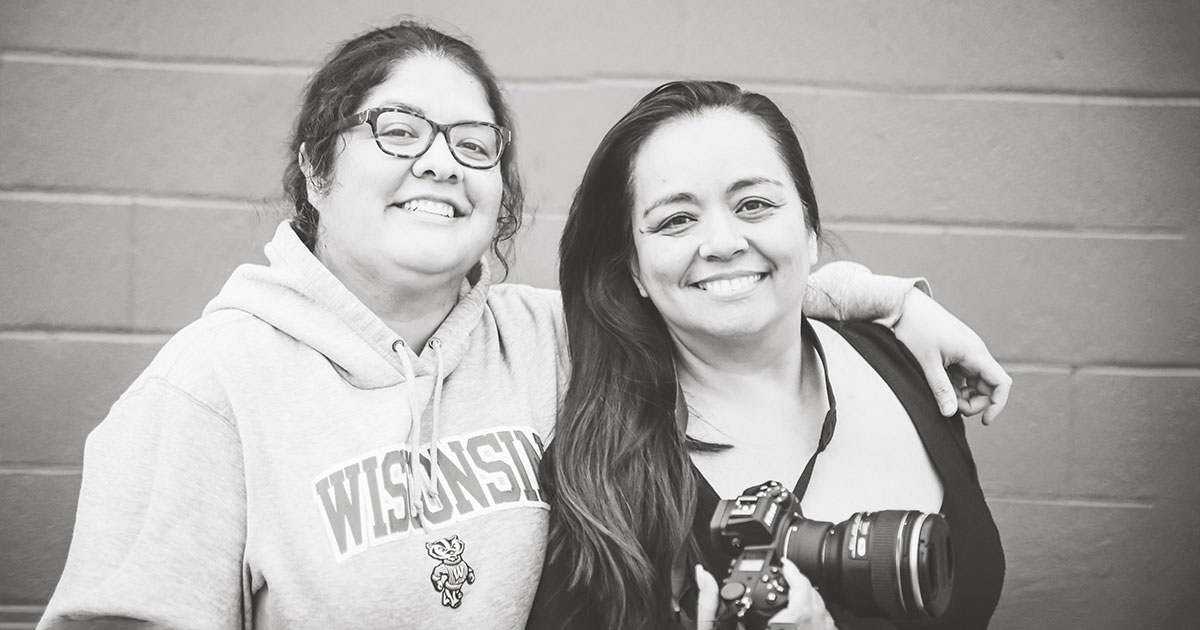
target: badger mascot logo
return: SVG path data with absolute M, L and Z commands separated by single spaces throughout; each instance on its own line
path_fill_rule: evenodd
M 433 569 L 430 577 L 436 591 L 441 592 L 443 606 L 458 608 L 461 604 L 463 596 L 462 588 L 466 584 L 473 584 L 475 580 L 474 570 L 461 558 L 466 545 L 455 535 L 450 537 L 425 544 L 428 555 L 440 563 Z

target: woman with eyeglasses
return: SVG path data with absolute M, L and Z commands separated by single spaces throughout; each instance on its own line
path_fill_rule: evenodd
M 549 506 L 535 475 L 565 388 L 568 365 L 558 292 L 504 284 L 502 245 L 517 231 L 523 207 L 511 115 L 492 70 L 471 45 L 420 24 L 407 22 L 365 33 L 342 44 L 310 79 L 295 127 L 284 185 L 296 208 L 265 249 L 270 264 L 239 267 L 200 319 L 175 335 L 88 438 L 78 516 L 66 569 L 39 628 L 136 621 L 171 628 L 323 628 L 434 627 L 520 628 L 525 623 L 542 565 Z M 909 302 L 903 322 L 941 373 L 940 360 L 957 357 L 994 388 L 991 399 L 961 400 L 998 413 L 1007 393 L 1008 379 L 972 332 L 905 282 L 840 268 L 825 277 L 826 315 L 896 318 L 901 302 Z
M 804 629 L 985 628 L 997 603 L 1005 574 L 1003 550 L 959 419 L 943 419 L 916 363 L 888 330 L 874 324 L 813 321 L 803 298 L 822 234 L 816 196 L 803 152 L 789 121 L 770 99 L 723 82 L 684 81 L 666 84 L 644 97 L 605 135 L 588 166 L 564 227 L 559 274 L 573 371 L 554 439 L 543 462 L 543 489 L 552 504 L 547 562 L 528 630 L 626 628 L 731 627 Z M 800 517 L 844 525 L 841 539 Z M 744 491 L 768 482 L 780 483 L 778 491 Z

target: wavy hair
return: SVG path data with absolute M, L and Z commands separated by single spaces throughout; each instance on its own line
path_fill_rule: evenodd
M 405 20 L 391 26 L 371 30 L 342 43 L 309 80 L 303 93 L 301 109 L 294 124 L 290 142 L 290 159 L 283 175 L 284 192 L 292 205 L 292 226 L 309 250 L 314 249 L 319 236 L 319 213 L 308 199 L 308 181 L 297 160 L 302 147 L 311 169 L 311 179 L 318 188 L 329 184 L 336 158 L 345 145 L 337 125 L 343 118 L 356 112 L 369 91 L 386 80 L 396 65 L 417 55 L 426 54 L 451 60 L 481 83 L 497 124 L 512 130 L 514 121 L 498 80 L 478 50 L 465 41 L 413 20 Z M 516 133 L 500 160 L 503 188 L 500 211 L 491 249 L 507 274 L 509 267 L 506 246 L 520 227 L 524 202 L 523 184 L 518 171 Z
M 653 304 L 640 296 L 630 274 L 634 251 L 632 219 L 634 163 L 646 140 L 661 126 L 676 119 L 722 109 L 737 111 L 759 122 L 775 144 L 799 191 L 810 229 L 821 234 L 816 201 L 806 161 L 791 123 L 770 99 L 725 82 L 684 81 L 665 84 L 641 99 L 604 137 L 591 159 L 572 203 L 560 246 L 560 283 L 566 319 L 572 374 L 552 445 L 552 456 L 544 459 L 543 474 L 552 505 L 548 554 L 574 568 L 568 588 L 582 596 L 594 613 L 604 616 L 603 628 L 670 627 L 671 571 L 680 552 L 689 568 L 700 558 L 690 529 L 695 511 L 695 481 L 688 450 L 719 447 L 690 440 L 675 416 L 677 384 L 673 347 L 665 322 Z

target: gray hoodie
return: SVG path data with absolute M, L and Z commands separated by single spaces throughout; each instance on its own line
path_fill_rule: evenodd
M 459 301 L 425 348 L 415 352 L 345 288 L 283 223 L 265 250 L 271 266 L 240 266 L 200 319 L 173 337 L 88 438 L 77 523 L 67 567 L 40 627 L 72 618 L 132 617 L 174 628 L 259 628 L 523 627 L 541 568 L 548 509 L 539 492 L 535 471 L 566 380 L 561 307 L 557 292 L 512 285 L 489 286 L 486 265 L 478 281 L 464 284 Z
M 270 265 L 241 265 L 198 320 L 173 337 L 88 438 L 75 531 L 65 571 L 39 628 L 87 625 L 101 619 L 140 619 L 168 628 L 523 628 L 541 572 L 548 513 L 535 473 L 568 377 L 560 297 L 553 291 L 503 284 L 490 286 L 486 264 L 475 282 L 464 281 L 459 301 L 424 348 L 411 348 L 328 272 L 284 222 L 265 249 Z M 877 277 L 847 263 L 813 276 L 822 287 L 804 308 L 815 316 L 893 317 L 912 281 Z

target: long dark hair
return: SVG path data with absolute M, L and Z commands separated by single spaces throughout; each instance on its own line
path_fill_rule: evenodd
M 671 340 L 661 315 L 649 300 L 641 298 L 631 277 L 632 241 L 633 165 L 640 149 L 655 130 L 671 120 L 719 109 L 738 111 L 761 123 L 773 140 L 799 191 L 810 229 L 819 234 L 819 218 L 811 180 L 801 147 L 790 122 L 770 99 L 724 82 L 670 82 L 642 98 L 606 135 L 592 157 L 572 204 L 560 247 L 560 283 L 566 319 L 572 374 L 544 475 L 552 501 L 549 554 L 574 568 L 570 586 L 589 602 L 592 613 L 604 616 L 602 627 L 664 627 L 670 625 L 671 573 L 677 554 L 684 553 L 686 567 L 694 566 L 699 552 L 690 532 L 694 512 L 695 482 L 690 464 L 686 427 L 675 419 L 677 383 Z
M 307 247 L 313 251 L 318 237 L 319 213 L 308 199 L 307 180 L 296 159 L 303 145 L 311 171 L 312 181 L 319 186 L 329 183 L 337 154 L 342 150 L 342 139 L 336 127 L 339 121 L 357 111 L 369 91 L 386 80 L 397 64 L 420 54 L 442 57 L 455 63 L 481 83 L 497 124 L 512 130 L 514 122 L 499 82 L 479 51 L 467 42 L 415 21 L 405 20 L 394 25 L 365 32 L 339 45 L 317 72 L 309 79 L 291 137 L 289 159 L 283 178 L 284 191 L 293 206 L 292 225 Z M 503 189 L 497 227 L 492 244 L 492 251 L 507 273 L 508 265 L 504 244 L 512 238 L 520 226 L 524 201 L 523 187 L 517 164 L 516 133 L 500 159 Z

